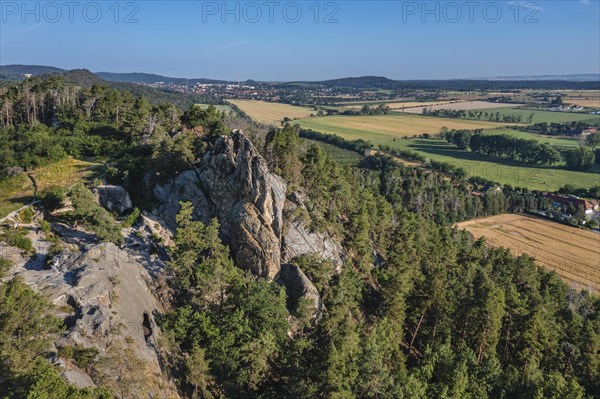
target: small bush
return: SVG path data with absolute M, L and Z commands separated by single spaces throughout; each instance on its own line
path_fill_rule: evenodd
M 8 270 L 12 267 L 12 263 L 10 260 L 3 257 L 0 257 L 0 277 L 3 277 Z
M 79 368 L 86 369 L 94 363 L 99 351 L 94 348 L 87 348 L 71 346 L 67 346 L 65 347 L 59 348 L 59 356 L 68 359 L 72 359 Z
M 89 190 L 82 185 L 78 185 L 72 189 L 70 197 L 75 211 L 73 216 L 82 221 L 85 227 L 91 229 L 101 241 L 110 242 L 117 244 L 121 244 L 123 239 L 120 232 L 122 227 L 117 224 L 111 214 L 97 204 L 94 196 Z
M 31 240 L 28 236 L 27 230 L 14 229 L 9 230 L 0 237 L 1 240 L 5 241 L 8 245 L 16 247 L 25 251 L 33 251 L 33 245 Z
M 136 207 L 127 217 L 123 223 L 123 227 L 127 228 L 133 226 L 137 221 L 140 217 L 141 213 L 139 209 Z
M 43 233 L 47 234 L 51 232 L 51 225 L 46 220 L 42 220 L 40 223 L 40 228 Z
M 33 218 L 35 215 L 35 213 L 31 207 L 28 207 L 19 212 L 19 217 L 23 223 L 28 224 L 32 222 Z
M 63 250 L 63 246 L 58 243 L 54 243 L 49 246 L 46 256 L 45 261 L 46 266 L 50 266 L 50 264 L 53 258 L 59 254 Z
M 50 211 L 62 208 L 65 197 L 65 192 L 63 188 L 56 186 L 52 186 L 44 191 L 41 197 L 41 202 L 44 208 Z

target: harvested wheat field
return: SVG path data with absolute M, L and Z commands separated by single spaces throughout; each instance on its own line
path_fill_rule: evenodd
M 488 243 L 495 247 L 508 247 L 514 255 L 527 254 L 535 258 L 539 265 L 551 270 L 555 270 L 567 283 L 579 289 L 590 289 L 596 293 L 600 293 L 600 233 L 579 229 L 541 218 L 525 215 L 505 214 L 482 219 L 468 221 L 457 224 L 458 227 L 466 229 L 477 238 L 485 236 Z
M 516 107 L 523 104 L 509 103 L 498 103 L 483 101 L 465 101 L 461 102 L 455 102 L 443 104 L 435 106 L 427 107 L 432 110 L 444 109 L 453 110 L 482 110 L 494 108 L 509 107 Z M 410 113 L 421 113 L 424 107 L 424 106 L 407 109 L 405 109 L 405 112 Z
M 569 104 L 573 104 L 578 106 L 587 107 L 600 108 L 600 98 L 588 98 L 584 99 L 578 98 L 567 98 L 563 101 Z
M 314 109 L 306 107 L 297 106 L 286 104 L 254 100 L 226 100 L 230 103 L 236 106 L 247 115 L 251 118 L 262 123 L 269 124 L 280 125 L 282 120 L 286 117 L 292 119 L 305 118 L 317 113 Z
M 444 127 L 451 129 L 492 129 L 507 125 L 506 123 L 497 123 L 462 119 L 433 117 L 401 113 L 371 116 L 353 116 L 341 115 L 322 117 L 316 117 L 303 119 L 297 122 L 305 129 L 311 129 L 322 133 L 335 134 L 349 140 L 362 139 L 371 141 L 373 144 L 386 143 L 395 138 L 408 137 L 424 134 L 437 134 Z

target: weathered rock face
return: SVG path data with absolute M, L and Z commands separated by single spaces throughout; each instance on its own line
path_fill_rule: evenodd
M 67 330 L 55 343 L 56 347 L 73 346 L 98 349 L 101 356 L 120 342 L 123 347 L 128 343 L 134 351 L 135 357 L 143 362 L 142 379 L 139 385 L 150 392 L 153 397 L 164 398 L 177 397 L 175 388 L 162 374 L 156 345 L 159 332 L 154 319 L 160 308 L 152 289 L 152 279 L 143 264 L 144 260 L 140 254 L 123 250 L 110 243 L 85 245 L 75 252 L 64 251 L 53 259 L 49 268 L 31 268 L 25 261 L 14 254 L 12 249 L 4 247 L 4 254 L 10 254 L 15 265 L 7 278 L 18 275 L 33 289 L 51 300 L 56 306 L 58 316 L 64 319 Z M 72 383 L 82 387 L 95 385 L 92 377 L 72 364 L 60 359 L 56 361 L 64 368 L 63 376 Z M 110 373 L 110 369 L 103 371 Z
M 341 244 L 329 234 L 325 232 L 312 232 L 308 230 L 304 221 L 293 216 L 300 209 L 302 214 L 307 212 L 304 202 L 303 196 L 299 193 L 293 191 L 289 196 L 285 203 L 284 214 L 285 223 L 284 228 L 285 233 L 282 242 L 282 261 L 288 263 L 298 256 L 311 254 L 315 254 L 322 260 L 328 260 L 332 262 L 336 273 L 340 272 L 343 265 L 344 255 L 344 250 Z
M 333 263 L 336 272 L 340 272 L 343 265 L 342 255 L 343 251 L 342 246 L 328 235 L 324 233 L 314 232 L 309 232 L 301 221 L 294 221 L 286 224 L 286 233 L 283 239 L 282 246 L 283 261 L 288 262 L 298 256 L 309 254 L 316 254 L 323 260 L 328 260 Z
M 281 253 L 280 248 L 283 221 L 282 216 L 286 190 L 286 184 L 282 179 L 269 171 L 267 163 L 259 154 L 250 141 L 241 132 L 237 131 L 230 136 L 218 140 L 213 151 L 206 153 L 198 169 L 184 172 L 164 186 L 157 186 L 154 191 L 155 195 L 162 204 L 153 212 L 162 217 L 170 229 L 176 229 L 175 218 L 180 208 L 179 201 L 190 201 L 194 207 L 194 216 L 198 219 L 206 222 L 215 217 L 220 221 L 222 238 L 230 245 L 232 257 L 238 266 L 250 270 L 257 275 L 273 278 L 279 273 Z
M 317 289 L 307 276 L 302 271 L 299 267 L 293 264 L 285 264 L 281 266 L 281 270 L 277 278 L 277 282 L 286 287 L 287 294 L 291 301 L 293 306 L 297 306 L 299 301 L 303 298 L 309 302 L 313 308 L 313 317 L 319 317 L 322 312 L 322 301 Z
M 112 212 L 122 213 L 128 210 L 132 209 L 132 203 L 128 192 L 123 187 L 106 185 L 95 187 L 93 191 L 99 204 L 106 209 Z

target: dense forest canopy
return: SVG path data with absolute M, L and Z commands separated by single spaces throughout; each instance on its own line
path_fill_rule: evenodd
M 305 195 L 306 213 L 290 216 L 306 219 L 314 231 L 326 231 L 343 244 L 347 258 L 338 273 L 329 261 L 306 255 L 293 260 L 316 286 L 323 302 L 323 312 L 312 313 L 306 303 L 289 303 L 284 287 L 238 269 L 220 238 L 216 219 L 206 224 L 194 219 L 191 204 L 182 204 L 168 270 L 171 294 L 160 322 L 166 355 L 164 360 L 183 397 L 222 398 L 537 398 L 592 399 L 600 393 L 600 298 L 571 289 L 554 273 L 540 269 L 528 255 L 514 257 L 505 249 L 496 249 L 451 226 L 455 221 L 541 205 L 526 192 L 507 194 L 492 190 L 482 198 L 470 196 L 467 187 L 436 171 L 408 168 L 382 155 L 366 157 L 360 168 L 340 167 L 317 145 L 305 145 L 297 128 L 266 129 L 226 116 L 211 107 L 205 110 L 193 107 L 184 113 L 171 104 L 152 105 L 144 98 L 100 85 L 83 88 L 67 84 L 58 77 L 29 79 L 9 88 L 0 98 L 0 171 L 5 176 L 69 156 L 103 158 L 106 178 L 129 188 L 137 205 L 142 208 L 154 201 L 147 187 L 196 166 L 218 137 L 234 127 L 244 126 L 271 168 L 288 182 L 288 191 Z M 60 332 L 61 322 L 51 317 L 51 306 L 17 279 L 0 285 L 0 385 L 0 396 L 10 398 L 98 398 L 125 397 L 104 388 L 80 390 L 66 384 L 45 360 L 50 350 L 50 338 Z M 70 194 L 78 215 L 86 224 L 100 226 L 107 242 L 115 238 L 109 215 L 97 210 L 87 190 L 78 187 Z

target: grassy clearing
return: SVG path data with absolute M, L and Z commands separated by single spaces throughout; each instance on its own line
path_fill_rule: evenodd
M 29 203 L 33 197 L 33 187 L 30 181 L 25 174 L 20 174 L 20 175 L 0 180 L 0 218 L 1 218 Z
M 522 215 L 498 215 L 488 218 L 459 223 L 458 227 L 467 229 L 477 238 L 485 236 L 488 243 L 493 246 L 509 248 L 513 254 L 518 255 L 527 254 L 535 258 L 538 264 L 548 269 L 556 271 L 564 280 L 580 289 L 590 289 L 596 293 L 600 292 L 600 268 L 597 263 L 600 258 L 600 234 L 568 226 L 544 219 Z
M 287 104 L 275 103 L 253 100 L 229 100 L 227 101 L 236 106 L 251 118 L 262 123 L 275 125 L 279 126 L 284 118 L 296 119 L 305 118 L 317 113 L 314 109 L 307 107 L 295 106 Z
M 237 114 L 237 112 L 234 108 L 229 105 L 213 105 L 218 111 L 227 113 L 228 114 L 232 113 Z M 211 104 L 195 104 L 195 105 L 204 109 L 208 108 Z
M 34 178 L 38 187 L 38 194 L 48 187 L 53 186 L 68 187 L 80 181 L 90 175 L 92 168 L 98 164 L 70 158 L 68 158 L 59 162 L 36 169 L 30 173 Z M 0 180 L 0 218 L 5 216 L 10 213 L 31 202 L 33 198 L 34 190 L 33 185 L 24 172 L 20 175 L 6 179 Z
M 413 126 L 404 124 L 390 127 L 381 123 L 382 118 L 395 118 L 396 123 L 412 119 L 419 122 L 434 119 L 439 119 L 437 129 L 442 125 L 452 128 L 454 119 L 433 118 L 407 115 L 387 115 L 372 117 L 339 117 L 312 118 L 300 121 L 302 127 L 311 129 L 324 133 L 336 134 L 348 140 L 362 139 L 370 141 L 373 145 L 385 144 L 398 149 L 410 150 L 423 155 L 428 159 L 443 162 L 447 162 L 464 168 L 469 176 L 476 176 L 481 177 L 504 184 L 538 190 L 557 190 L 567 184 L 588 188 L 600 184 L 600 173 L 572 171 L 556 167 L 529 164 L 503 158 L 488 156 L 466 151 L 462 151 L 440 139 L 400 139 L 396 137 L 405 135 L 396 131 L 400 127 L 405 133 L 409 128 L 415 131 Z M 563 145 L 572 145 L 571 141 L 564 139 L 554 139 L 554 143 L 559 143 Z M 533 134 L 508 130 L 502 130 L 520 136 L 525 134 L 535 138 Z M 363 126 L 358 126 L 352 119 L 358 119 Z M 374 118 L 377 123 L 369 124 Z M 492 128 L 491 132 L 501 132 Z M 546 140 L 539 135 L 539 140 Z
M 338 116 L 320 117 L 303 119 L 298 122 L 303 128 L 331 134 L 336 134 L 349 139 L 362 139 L 374 141 L 385 141 L 406 136 L 414 136 L 426 133 L 433 134 L 438 133 L 444 126 L 450 129 L 492 129 L 507 125 L 496 123 L 447 118 L 427 117 L 418 115 L 402 114 L 390 114 L 374 116 Z
M 68 187 L 73 185 L 90 175 L 94 167 L 98 165 L 97 163 L 89 162 L 72 158 L 67 158 L 65 160 L 37 169 L 30 174 L 34 176 L 38 186 L 38 192 L 41 192 L 45 189 L 51 186 L 55 186 Z
M 335 161 L 339 164 L 343 166 L 349 165 L 350 166 L 358 165 L 363 157 L 356 152 L 343 149 L 331 144 L 313 140 L 305 139 L 304 140 L 308 145 L 315 144 L 319 146 Z

